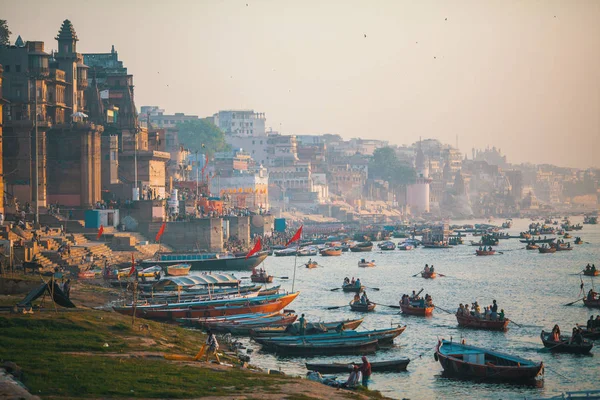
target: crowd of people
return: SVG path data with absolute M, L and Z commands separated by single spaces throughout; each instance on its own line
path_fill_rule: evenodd
M 595 263 L 590 266 L 590 264 L 588 263 L 585 268 L 585 272 L 591 273 L 595 273 L 596 271 Z
M 569 344 L 574 344 L 581 345 L 584 341 L 583 332 L 581 328 L 577 326 L 573 328 L 571 337 L 567 339 L 567 338 L 561 335 L 560 329 L 558 325 L 555 325 L 552 330 L 550 337 L 553 342 L 560 343 L 566 342 Z
M 586 324 L 587 331 L 594 332 L 597 330 L 600 330 L 600 315 L 597 315 L 595 319 L 594 318 L 592 314 Z
M 456 315 L 468 317 L 474 317 L 480 319 L 495 321 L 499 320 L 503 321 L 505 317 L 504 311 L 502 308 L 498 314 L 498 308 L 497 301 L 493 299 L 493 304 L 488 306 L 484 306 L 483 313 L 480 306 L 477 301 L 473 302 L 470 309 L 468 303 L 460 304 L 457 310 Z
M 428 264 L 425 264 L 424 271 L 422 271 L 426 274 L 433 274 L 435 271 L 433 264 L 432 264 L 430 268 Z
M 347 277 L 345 277 L 343 282 L 343 286 L 350 286 L 361 287 L 361 282 L 359 278 L 356 278 L 356 280 L 353 276 L 351 280 Z M 310 263 L 310 260 L 309 261 Z
M 370 302 L 366 293 L 366 291 L 364 291 L 363 290 L 362 295 L 356 292 L 352 302 L 354 304 L 360 304 L 366 306 L 369 304 L 370 304 Z

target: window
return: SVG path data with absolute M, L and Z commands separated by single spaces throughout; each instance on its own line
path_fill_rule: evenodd
M 21 73 L 21 65 L 15 65 L 15 72 L 19 73 L 20 71 Z
M 10 72 L 10 65 L 5 65 L 4 68 L 4 72 L 8 72 L 6 73 Z
M 255 141 L 253 139 L 252 144 L 253 145 L 255 145 Z

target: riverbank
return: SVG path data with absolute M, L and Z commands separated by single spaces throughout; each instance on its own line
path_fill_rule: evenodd
M 195 355 L 205 342 L 205 335 L 200 332 L 151 321 L 138 319 L 132 324 L 132 318 L 109 311 L 91 308 L 103 305 L 117 297 L 118 291 L 77 281 L 72 290 L 72 300 L 79 308 L 54 312 L 52 305 L 46 302 L 46 310 L 27 314 L 0 313 L 0 327 L 3 345 L 0 349 L 1 364 L 8 361 L 17 365 L 20 372 L 19 378 L 31 394 L 46 398 L 94 398 L 103 397 L 168 398 L 225 398 L 248 399 L 252 398 L 275 399 L 358 399 L 383 398 L 378 392 L 337 390 L 321 384 L 287 376 L 267 374 L 240 361 L 235 353 L 222 344 L 222 365 L 203 362 L 171 361 L 164 359 L 165 354 Z M 0 302 L 4 305 L 14 304 L 25 296 L 2 296 Z

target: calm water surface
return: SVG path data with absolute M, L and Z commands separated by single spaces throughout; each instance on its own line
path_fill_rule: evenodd
M 600 310 L 587 309 L 579 302 L 569 307 L 563 305 L 578 298 L 580 277 L 576 274 L 589 262 L 600 266 L 600 225 L 584 225 L 584 230 L 570 233 L 590 243 L 576 246 L 573 251 L 548 254 L 525 250 L 518 239 L 501 240 L 497 250 L 505 253 L 486 257 L 474 256 L 475 247 L 466 244 L 441 250 L 419 248 L 412 251 L 374 251 L 370 253 L 345 253 L 340 257 L 314 257 L 323 268 L 307 269 L 302 265 L 308 259 L 298 258 L 295 287 L 302 294 L 290 307 L 299 313 L 305 313 L 308 321 L 329 321 L 347 318 L 366 317 L 360 329 L 380 329 L 399 323 L 408 325 L 406 331 L 396 339 L 393 348 L 379 351 L 369 359 L 375 361 L 407 357 L 411 359 L 407 373 L 374 373 L 370 387 L 392 398 L 430 399 L 470 398 L 475 399 L 512 399 L 555 395 L 568 390 L 599 389 L 600 355 L 584 356 L 540 352 L 543 347 L 539 335 L 542 328 L 549 330 L 557 322 L 563 332 L 569 332 L 576 323 L 585 323 L 591 314 L 600 314 Z M 499 384 L 488 384 L 448 379 L 441 376 L 441 365 L 433 359 L 434 348 L 439 338 L 458 340 L 465 338 L 468 344 L 495 349 L 545 363 L 546 371 L 543 388 Z M 458 328 L 455 317 L 437 309 L 431 318 L 404 316 L 394 309 L 379 305 L 371 314 L 354 313 L 347 307 L 329 311 L 327 307 L 348 304 L 353 295 L 329 289 L 339 287 L 345 276 L 359 277 L 365 286 L 380 288 L 380 291 L 367 290 L 370 300 L 382 304 L 397 305 L 402 294 L 421 289 L 433 296 L 434 304 L 453 312 L 460 303 L 471 303 L 477 300 L 482 307 L 495 299 L 508 317 L 524 327 L 510 324 L 507 332 L 491 332 Z M 243 343 L 256 350 L 251 355 L 251 363 L 266 368 L 279 368 L 288 374 L 305 375 L 305 357 L 281 357 L 260 351 L 260 345 L 243 338 Z M 269 257 L 266 262 L 266 269 L 275 276 L 289 276 L 290 280 L 275 280 L 291 291 L 294 257 Z M 426 263 L 434 265 L 437 272 L 447 275 L 433 280 L 413 277 Z M 359 360 L 358 356 L 312 357 L 310 361 Z M 530 220 L 519 219 L 508 232 L 514 234 L 527 229 Z M 376 268 L 359 268 L 356 263 L 362 257 L 376 260 Z M 584 277 L 586 292 L 591 286 L 591 277 Z M 451 221 L 452 224 L 487 222 L 483 221 Z M 573 224 L 582 222 L 582 218 L 570 218 Z M 468 236 L 466 242 L 479 239 Z M 600 345 L 591 352 L 600 351 Z

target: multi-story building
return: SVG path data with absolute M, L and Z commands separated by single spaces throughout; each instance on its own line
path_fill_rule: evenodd
M 0 64 L 0 193 L 4 193 L 4 176 L 2 166 L 3 162 L 2 159 L 2 135 L 3 131 L 2 130 L 3 122 L 2 118 L 4 101 L 2 91 L 2 86 L 3 68 Z M 0 212 L 4 214 L 4 195 L 0 197 Z
M 277 166 L 291 166 L 298 162 L 297 145 L 296 137 L 293 135 L 282 135 L 278 133 L 269 133 L 267 141 L 267 151 L 269 168 Z
M 430 211 L 430 186 L 431 180 L 429 177 L 429 171 L 426 163 L 424 154 L 420 144 L 419 144 L 415 161 L 415 166 L 417 174 L 415 182 L 407 186 L 406 199 L 406 203 L 411 209 L 412 213 L 426 213 Z
M 213 115 L 213 123 L 227 135 L 244 136 L 261 136 L 265 135 L 265 114 L 254 112 L 254 110 L 223 110 Z
M 179 123 L 190 121 L 196 121 L 200 118 L 196 115 L 185 115 L 184 113 L 166 114 L 164 113 L 164 109 L 161 109 L 157 106 L 142 106 L 140 110 L 141 111 L 139 116 L 140 122 L 144 126 L 148 121 L 154 126 L 161 128 L 176 128 Z
M 6 177 L 6 191 L 20 201 L 45 206 L 47 202 L 58 202 L 63 205 L 78 206 L 89 206 L 101 199 L 100 182 L 100 134 L 103 128 L 86 118 L 88 99 L 92 93 L 88 87 L 87 76 L 88 68 L 83 62 L 83 56 L 75 50 L 78 38 L 70 21 L 65 19 L 57 35 L 58 51 L 51 55 L 45 52 L 43 42 L 31 42 L 0 48 L 0 63 L 5 65 L 5 97 L 11 104 L 3 109 L 6 140 L 4 144 L 4 169 L 16 172 Z

